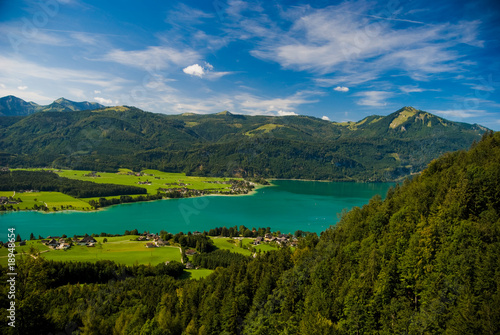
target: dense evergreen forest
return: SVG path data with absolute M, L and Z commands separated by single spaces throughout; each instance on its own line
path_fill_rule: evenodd
M 403 108 L 387 116 L 370 116 L 358 122 L 337 123 L 307 116 L 288 116 L 284 117 L 236 115 L 228 112 L 208 115 L 185 114 L 179 115 L 167 115 L 150 113 L 131 107 L 121 106 L 90 111 L 52 112 L 38 112 L 25 117 L 0 117 L 0 166 L 19 167 L 44 167 L 113 172 L 123 166 L 138 171 L 149 168 L 170 172 L 183 172 L 189 175 L 229 177 L 250 177 L 363 181 L 392 181 L 420 171 L 432 160 L 446 152 L 468 148 L 474 141 L 478 141 L 487 129 L 482 126 L 453 122 L 410 107 Z
M 217 261 L 209 256 L 199 256 L 198 262 L 214 268 L 217 263 L 225 265 L 203 280 L 179 280 L 177 266 L 127 268 L 110 262 L 90 264 L 68 263 L 62 264 L 44 260 L 43 254 L 17 258 L 16 328 L 7 327 L 2 321 L 0 332 L 4 334 L 44 334 L 61 332 L 68 334 L 288 334 L 499 334 L 500 325 L 500 133 L 488 133 L 468 151 L 450 153 L 432 162 L 422 174 L 389 191 L 385 200 L 375 197 L 366 205 L 343 214 L 340 223 L 322 233 L 319 239 L 313 235 L 302 238 L 297 249 L 283 248 L 277 251 L 258 254 L 255 258 L 228 257 L 222 253 Z M 1 318 L 6 320 L 7 286 L 3 284 L 0 296 Z M 8 269 L 1 268 L 1 279 L 5 284 Z
M 0 191 L 17 191 L 15 192 L 30 190 L 43 191 L 60 192 L 78 198 L 111 196 L 137 194 L 147 194 L 147 189 L 135 186 L 98 183 L 76 180 L 58 176 L 57 174 L 49 171 L 30 171 L 16 170 L 14 171 L 0 171 Z

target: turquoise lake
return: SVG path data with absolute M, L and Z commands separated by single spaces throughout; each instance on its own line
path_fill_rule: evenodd
M 377 194 L 385 197 L 387 191 L 394 183 L 362 183 L 273 180 L 274 186 L 260 188 L 253 195 L 237 196 L 210 196 L 182 199 L 172 199 L 140 203 L 117 205 L 94 212 L 58 212 L 54 213 L 26 212 L 13 212 L 0 215 L 1 226 L 0 239 L 5 242 L 8 228 L 14 227 L 24 240 L 33 232 L 37 236 L 60 236 L 64 234 L 69 236 L 104 232 L 114 234 L 123 234 L 125 230 L 137 229 L 141 232 L 145 231 L 158 232 L 162 229 L 172 233 L 194 231 L 202 231 L 217 227 L 227 227 L 244 225 L 249 228 L 270 227 L 274 231 L 285 233 L 292 233 L 298 230 L 320 233 L 338 221 L 338 215 L 342 210 L 366 204 L 370 198 Z

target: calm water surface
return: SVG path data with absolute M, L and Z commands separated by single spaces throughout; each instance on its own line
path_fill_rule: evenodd
M 104 232 L 114 234 L 123 234 L 125 230 L 137 229 L 141 232 L 145 231 L 158 232 L 163 229 L 172 233 L 208 230 L 215 227 L 243 225 L 249 228 L 256 227 L 271 227 L 274 232 L 278 230 L 284 233 L 292 233 L 299 229 L 319 233 L 338 221 L 337 214 L 343 210 L 366 204 L 373 195 L 380 194 L 383 198 L 392 183 L 354 183 L 274 180 L 274 186 L 261 188 L 252 195 L 244 196 L 208 196 L 196 198 L 166 200 L 113 206 L 97 212 L 62 212 L 50 213 L 28 212 L 14 212 L 0 215 L 1 227 L 0 240 L 6 241 L 7 229 L 14 226 L 23 239 L 28 238 L 32 231 L 36 236 L 59 235 L 65 234 L 69 236 Z

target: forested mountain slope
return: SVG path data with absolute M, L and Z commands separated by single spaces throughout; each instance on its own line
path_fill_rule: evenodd
M 371 116 L 359 122 L 341 124 L 306 116 L 289 116 L 285 117 L 236 115 L 226 112 L 208 115 L 187 114 L 171 115 L 148 113 L 135 108 L 122 106 L 93 110 L 67 112 L 39 112 L 24 118 L 0 117 L 0 165 L 15 167 L 38 167 L 43 166 L 104 171 L 116 171 L 120 166 L 136 170 L 151 168 L 194 175 L 229 176 L 262 176 L 270 178 L 291 178 L 372 181 L 394 180 L 420 171 L 433 159 L 446 152 L 467 148 L 486 131 L 484 127 L 448 121 L 428 113 L 406 107 L 385 117 Z
M 180 281 L 168 276 L 168 269 L 161 266 L 153 269 L 126 269 L 108 263 L 62 265 L 28 257 L 19 262 L 19 302 L 20 327 L 16 330 L 31 333 L 79 329 L 81 334 L 302 334 L 498 334 L 500 330 L 500 194 L 500 133 L 488 133 L 472 149 L 448 154 L 432 162 L 422 174 L 391 190 L 384 201 L 376 197 L 362 208 L 356 208 L 343 215 L 340 223 L 324 232 L 318 240 L 313 234 L 303 238 L 294 252 L 286 248 L 236 262 L 226 268 L 219 268 L 207 278 L 199 281 Z M 6 312 L 6 294 L 1 294 L 2 318 Z M 79 273 L 100 273 L 99 277 L 82 277 Z

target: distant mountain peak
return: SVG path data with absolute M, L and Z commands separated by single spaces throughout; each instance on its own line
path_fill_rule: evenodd
M 226 110 L 227 111 L 223 111 L 216 114 L 217 115 L 223 115 L 230 116 L 235 115 L 230 112 Z
M 397 115 L 397 117 L 393 119 L 393 120 L 389 126 L 389 128 L 394 129 L 401 125 L 409 119 L 419 113 L 419 111 L 412 107 L 405 107 L 395 113 L 393 113 Z
M 397 113 L 400 112 L 405 112 L 403 111 L 410 112 L 415 112 L 413 113 L 421 112 L 421 111 L 411 106 L 405 106 L 402 108 L 395 112 Z
M 94 110 L 106 107 L 95 102 L 90 102 L 86 101 L 80 102 L 75 102 L 62 97 L 47 105 L 39 105 L 33 102 L 27 102 L 20 98 L 10 95 L 0 99 L 0 116 L 26 116 L 40 111 L 47 112 L 47 111 L 54 112 L 66 112 L 86 110 Z

